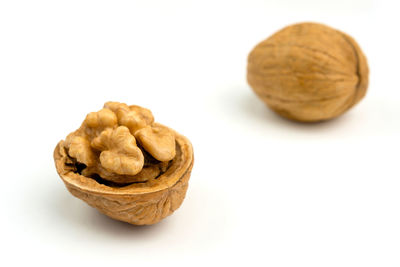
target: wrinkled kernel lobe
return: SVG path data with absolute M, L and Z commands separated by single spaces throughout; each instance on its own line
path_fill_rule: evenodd
M 173 132 L 169 128 L 154 124 L 154 118 L 150 110 L 135 105 L 129 106 L 123 103 L 115 102 L 106 102 L 101 110 L 89 113 L 79 129 L 68 136 L 65 143 L 68 155 L 74 159 L 79 163 L 85 164 L 87 168 L 82 171 L 85 176 L 98 175 L 104 179 L 119 183 L 125 183 L 139 181 L 146 181 L 146 176 L 154 177 L 161 171 L 166 171 L 165 167 L 169 161 L 175 157 L 175 137 Z M 145 159 L 145 155 L 150 155 L 155 159 L 146 162 L 154 162 L 153 165 L 145 165 Z M 141 146 L 138 148 L 137 138 Z M 147 153 L 143 153 L 145 149 Z

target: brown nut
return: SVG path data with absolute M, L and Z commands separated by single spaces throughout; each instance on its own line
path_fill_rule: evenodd
M 129 109 L 129 106 L 127 104 L 118 102 L 109 101 L 104 104 L 104 108 L 106 108 L 114 112 L 115 113 L 116 113 L 118 109 L 122 108 L 125 109 Z
M 92 150 L 91 149 L 90 143 L 86 138 L 79 136 L 74 135 L 70 135 L 67 137 L 66 144 L 66 148 L 68 148 L 68 153 L 71 157 L 76 158 L 78 162 L 85 164 L 87 166 L 92 166 L 94 165 L 96 161 L 95 156 Z
M 147 152 L 148 152 L 156 159 L 160 161 L 167 161 L 172 160 L 175 156 L 175 138 L 173 133 L 167 127 L 163 127 L 155 125 L 153 126 L 148 126 L 137 131 L 136 131 L 135 135 L 136 137 Z
M 112 127 L 117 124 L 117 118 L 115 114 L 111 110 L 104 108 L 97 112 L 93 112 L 89 113 L 86 117 L 85 122 L 87 126 L 92 128 L 101 127 Z
M 136 106 L 128 106 L 122 103 L 114 102 L 107 102 L 99 112 L 89 113 L 79 129 L 68 135 L 65 141 L 60 141 L 54 152 L 54 157 L 57 171 L 69 191 L 75 196 L 83 200 L 103 213 L 113 218 L 134 224 L 154 224 L 169 215 L 180 206 L 185 196 L 193 163 L 193 151 L 189 140 L 163 125 L 154 122 L 153 116 L 149 110 Z M 135 137 L 131 131 L 138 132 L 138 136 L 144 140 L 142 146 L 137 146 Z M 130 124 L 131 130 L 127 126 L 122 123 Z M 135 124 L 130 122 L 140 122 Z
M 70 193 L 86 202 L 97 209 L 102 213 L 112 218 L 134 224 L 139 225 L 156 223 L 174 212 L 182 203 L 185 197 L 191 172 L 193 165 L 193 150 L 190 141 L 181 135 L 174 133 L 177 147 L 176 154 L 165 173 L 164 173 L 156 179 L 141 183 L 134 183 L 124 186 L 111 186 L 103 184 L 94 179 L 83 176 L 71 169 L 68 163 L 69 158 L 65 150 L 64 142 L 62 141 L 57 145 L 54 151 L 54 158 L 57 171 Z
M 125 126 L 129 128 L 130 132 L 133 134 L 137 131 L 153 123 L 154 122 L 154 118 L 150 110 L 137 106 L 129 106 L 129 108 L 128 109 L 124 108 L 119 108 L 116 112 L 118 119 L 118 123 Z
M 135 137 L 131 135 L 128 128 L 124 126 L 120 126 L 114 129 L 110 128 L 103 131 L 99 136 L 92 140 L 91 146 L 96 149 L 101 151 L 99 160 L 102 166 L 108 171 L 123 175 L 135 175 L 142 170 L 144 163 L 144 158 L 141 150 L 137 147 Z
M 366 93 L 368 82 L 368 67 L 366 59 L 360 48 L 353 38 L 344 33 L 324 25 L 313 23 L 301 23 L 284 28 L 256 46 L 248 56 L 247 77 L 248 82 L 258 96 L 274 111 L 287 118 L 299 121 L 310 122 L 326 120 L 339 116 L 360 101 Z

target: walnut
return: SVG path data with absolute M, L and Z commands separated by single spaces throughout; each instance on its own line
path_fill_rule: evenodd
M 153 116 L 150 110 L 137 106 L 130 106 L 127 108 L 120 108 L 116 111 L 118 119 L 119 124 L 128 127 L 132 134 L 133 134 L 137 131 L 147 126 L 153 124 L 154 120 Z
M 115 102 L 107 102 L 102 109 L 97 112 L 92 112 L 87 115 L 80 128 L 68 135 L 65 141 L 60 141 L 55 150 L 54 155 L 57 171 L 70 192 L 98 209 L 103 213 L 113 218 L 135 224 L 153 224 L 170 214 L 179 207 L 183 200 L 187 189 L 187 185 L 193 163 L 193 153 L 191 144 L 187 139 L 169 128 L 154 122 L 154 118 L 150 110 L 137 106 L 129 106 L 123 103 Z
M 124 126 L 120 126 L 116 128 L 108 128 L 102 132 L 99 136 L 93 139 L 91 145 L 95 149 L 101 151 L 99 160 L 102 166 L 108 171 L 123 175 L 134 175 L 138 173 L 142 170 L 144 163 L 144 156 L 140 149 L 137 147 L 135 138 L 130 133 L 128 128 Z
M 97 112 L 92 112 L 87 115 L 82 125 L 80 131 L 83 132 L 79 134 L 86 134 L 87 138 L 91 139 L 96 136 L 102 131 L 106 128 L 117 126 L 117 117 L 115 113 L 105 107 Z
M 95 155 L 91 148 L 90 142 L 85 138 L 80 136 L 70 135 L 68 135 L 66 143 L 66 147 L 68 147 L 68 152 L 71 157 L 76 159 L 77 161 L 86 165 L 87 166 L 92 166 L 96 163 Z
M 117 118 L 113 111 L 110 110 L 106 108 L 104 108 L 97 112 L 92 112 L 88 114 L 84 122 L 87 126 L 91 128 L 95 128 L 102 127 L 102 128 L 115 126 L 117 123 Z
M 169 161 L 175 157 L 175 139 L 173 133 L 164 127 L 158 126 L 148 126 L 141 129 L 136 132 L 135 135 L 138 139 L 144 148 L 156 159 L 160 161 Z
M 108 109 L 114 112 L 115 113 L 116 113 L 118 109 L 122 108 L 127 109 L 129 109 L 129 106 L 127 104 L 118 102 L 109 101 L 104 104 L 104 108 Z
M 320 24 L 312 23 L 301 23 L 284 28 L 256 46 L 248 56 L 247 79 L 256 94 L 273 110 L 282 116 L 294 120 L 308 122 L 327 120 L 339 116 L 360 101 L 366 93 L 368 82 L 368 67 L 366 59 L 360 48 L 353 38 L 342 32 Z

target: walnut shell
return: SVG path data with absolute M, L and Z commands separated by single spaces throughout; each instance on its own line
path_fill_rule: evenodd
M 354 39 L 346 34 L 327 26 L 315 23 L 299 23 L 282 29 L 257 45 L 250 53 L 248 57 L 247 76 L 248 82 L 258 96 L 273 110 L 280 115 L 293 120 L 308 122 L 327 120 L 339 116 L 360 101 L 366 93 L 368 82 L 368 67 L 366 58 Z
M 100 182 L 93 178 L 83 176 L 73 171 L 71 165 L 70 159 L 65 151 L 64 141 L 59 142 L 54 151 L 54 158 L 57 171 L 70 193 L 76 197 L 81 199 L 104 214 L 114 219 L 137 225 L 145 225 L 157 223 L 162 219 L 171 214 L 178 208 L 179 208 L 185 197 L 193 164 L 193 150 L 190 141 L 185 137 L 171 130 L 175 134 L 176 146 L 176 154 L 166 170 L 163 174 L 155 179 L 151 179 L 145 182 L 138 182 L 123 186 L 111 185 L 107 185 Z

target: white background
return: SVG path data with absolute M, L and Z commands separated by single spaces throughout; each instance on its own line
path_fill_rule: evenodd
M 400 19 L 396 2 L 359 0 L 193 1 L 21 1 L 0 1 L 1 179 L 1 266 L 32 264 L 67 266 L 86 264 L 90 266 L 226 266 L 236 264 L 250 266 L 400 266 L 400 185 L 399 156 L 400 144 L 399 31 Z M 150 108 L 158 121 L 175 129 L 192 140 L 195 151 L 195 163 L 186 199 L 180 209 L 156 226 L 137 227 L 109 219 L 68 193 L 53 166 L 52 151 L 57 142 L 78 127 L 88 112 L 98 110 L 108 100 L 121 101 Z M 282 119 L 267 109 L 245 83 L 247 53 L 259 42 L 286 25 L 302 21 L 322 22 L 348 33 L 358 41 L 368 58 L 371 72 L 369 92 L 362 102 L 340 118 L 321 124 L 299 124 Z

